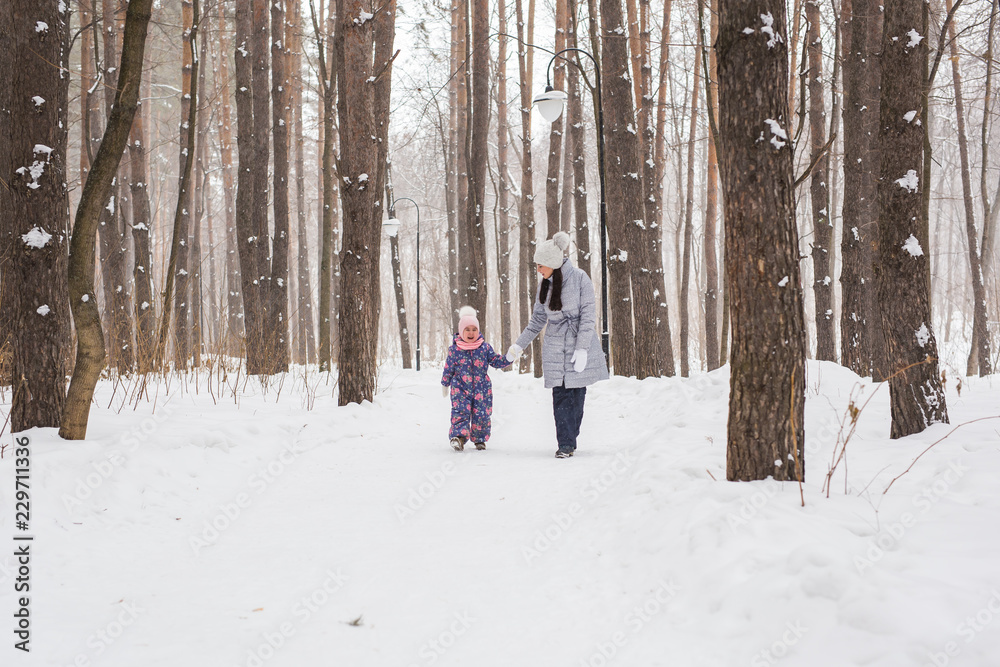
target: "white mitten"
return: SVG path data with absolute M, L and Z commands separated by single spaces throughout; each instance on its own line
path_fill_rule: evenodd
M 448 385 L 442 385 L 442 396 L 446 398 L 448 398 L 450 394 L 450 386 Z
M 507 361 L 513 363 L 521 354 L 523 350 L 522 348 L 515 344 L 510 346 L 510 347 L 505 357 Z
M 582 372 L 585 370 L 587 362 L 588 354 L 587 350 L 579 349 L 574 351 L 571 361 L 574 365 L 574 371 L 578 373 Z

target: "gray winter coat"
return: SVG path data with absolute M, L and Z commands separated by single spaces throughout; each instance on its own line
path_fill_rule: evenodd
M 568 388 L 584 387 L 609 377 L 607 364 L 596 326 L 596 306 L 592 282 L 585 272 L 573 266 L 569 259 L 565 259 L 561 267 L 562 277 L 562 311 L 553 311 L 539 300 L 540 288 L 537 292 L 533 312 L 528 324 L 517 340 L 516 345 L 526 350 L 534 338 L 545 328 L 542 346 L 542 362 L 545 388 L 564 386 Z M 579 374 L 573 370 L 572 357 L 576 349 L 585 349 L 588 353 L 586 368 Z

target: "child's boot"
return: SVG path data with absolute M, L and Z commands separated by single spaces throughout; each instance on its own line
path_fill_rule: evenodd
M 475 446 L 477 450 L 485 450 L 486 446 L 485 442 L 475 442 Z
M 455 451 L 463 451 L 465 442 L 464 438 L 457 437 L 451 439 L 450 442 L 451 445 Z

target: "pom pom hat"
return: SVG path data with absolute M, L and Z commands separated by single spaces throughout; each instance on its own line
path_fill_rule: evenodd
M 534 263 L 551 268 L 556 269 L 561 267 L 564 259 L 564 253 L 569 248 L 570 242 L 570 236 L 565 232 L 557 232 L 551 239 L 544 241 L 538 245 L 534 254 Z
M 480 326 L 477 316 L 477 311 L 470 306 L 463 306 L 459 312 L 459 317 L 458 332 L 461 334 L 468 325 L 475 325 L 478 330 Z

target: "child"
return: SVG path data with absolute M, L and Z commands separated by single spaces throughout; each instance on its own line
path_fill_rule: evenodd
M 442 384 L 446 393 L 450 385 L 451 413 L 450 444 L 457 451 L 462 451 L 466 442 L 470 439 L 474 442 L 477 450 L 484 450 L 490 437 L 492 404 L 492 390 L 491 381 L 487 373 L 487 367 L 503 368 L 511 364 L 504 356 L 494 351 L 481 335 L 475 309 L 467 306 L 460 310 L 459 329 L 449 350 L 443 373 Z

